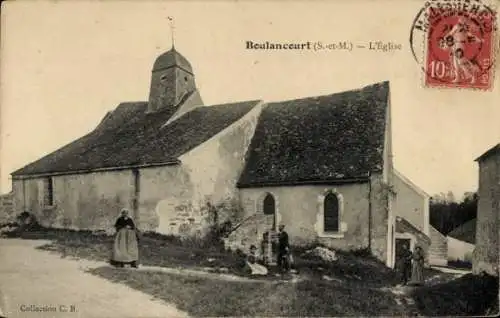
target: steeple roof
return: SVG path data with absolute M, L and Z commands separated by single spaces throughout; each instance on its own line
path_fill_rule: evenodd
M 178 67 L 191 74 L 193 74 L 193 71 L 191 65 L 187 59 L 178 52 L 177 52 L 173 46 L 170 50 L 162 54 L 156 59 L 153 67 L 153 71 L 156 71 L 172 67 Z

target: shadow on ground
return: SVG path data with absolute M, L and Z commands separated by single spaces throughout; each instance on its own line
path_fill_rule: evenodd
M 425 286 L 414 291 L 412 295 L 422 315 L 429 316 L 464 316 L 491 315 L 498 316 L 499 308 L 499 278 L 487 275 L 477 275 L 467 274 L 457 279 L 443 283 L 430 286 Z

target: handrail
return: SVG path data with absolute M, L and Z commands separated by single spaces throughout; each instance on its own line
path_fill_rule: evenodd
M 229 231 L 224 235 L 226 238 L 232 233 L 242 226 L 242 225 L 248 221 L 253 218 L 255 218 L 262 215 L 262 216 L 265 214 L 259 214 L 255 213 L 257 214 L 252 214 L 252 215 L 246 218 L 236 225 Z

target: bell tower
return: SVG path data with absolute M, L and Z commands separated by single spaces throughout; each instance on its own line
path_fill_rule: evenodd
M 175 50 L 174 45 L 170 50 L 160 55 L 155 61 L 152 72 L 148 108 L 148 112 L 154 112 L 169 109 L 174 113 L 177 109 L 191 94 L 197 90 L 192 68 L 188 60 Z

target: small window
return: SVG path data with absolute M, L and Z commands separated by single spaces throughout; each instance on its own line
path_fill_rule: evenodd
M 263 204 L 263 211 L 265 215 L 274 215 L 275 213 L 275 201 L 274 197 L 270 194 L 268 193 L 264 199 Z
M 51 206 L 54 204 L 53 187 L 53 179 L 50 177 L 49 177 L 44 180 L 44 205 L 47 206 Z
M 330 192 L 326 196 L 324 200 L 324 232 L 339 232 L 340 228 L 339 227 L 340 222 L 339 215 L 339 201 L 336 195 Z
M 164 73 L 160 78 L 161 81 L 165 81 L 167 77 L 166 73 L 165 75 Z

